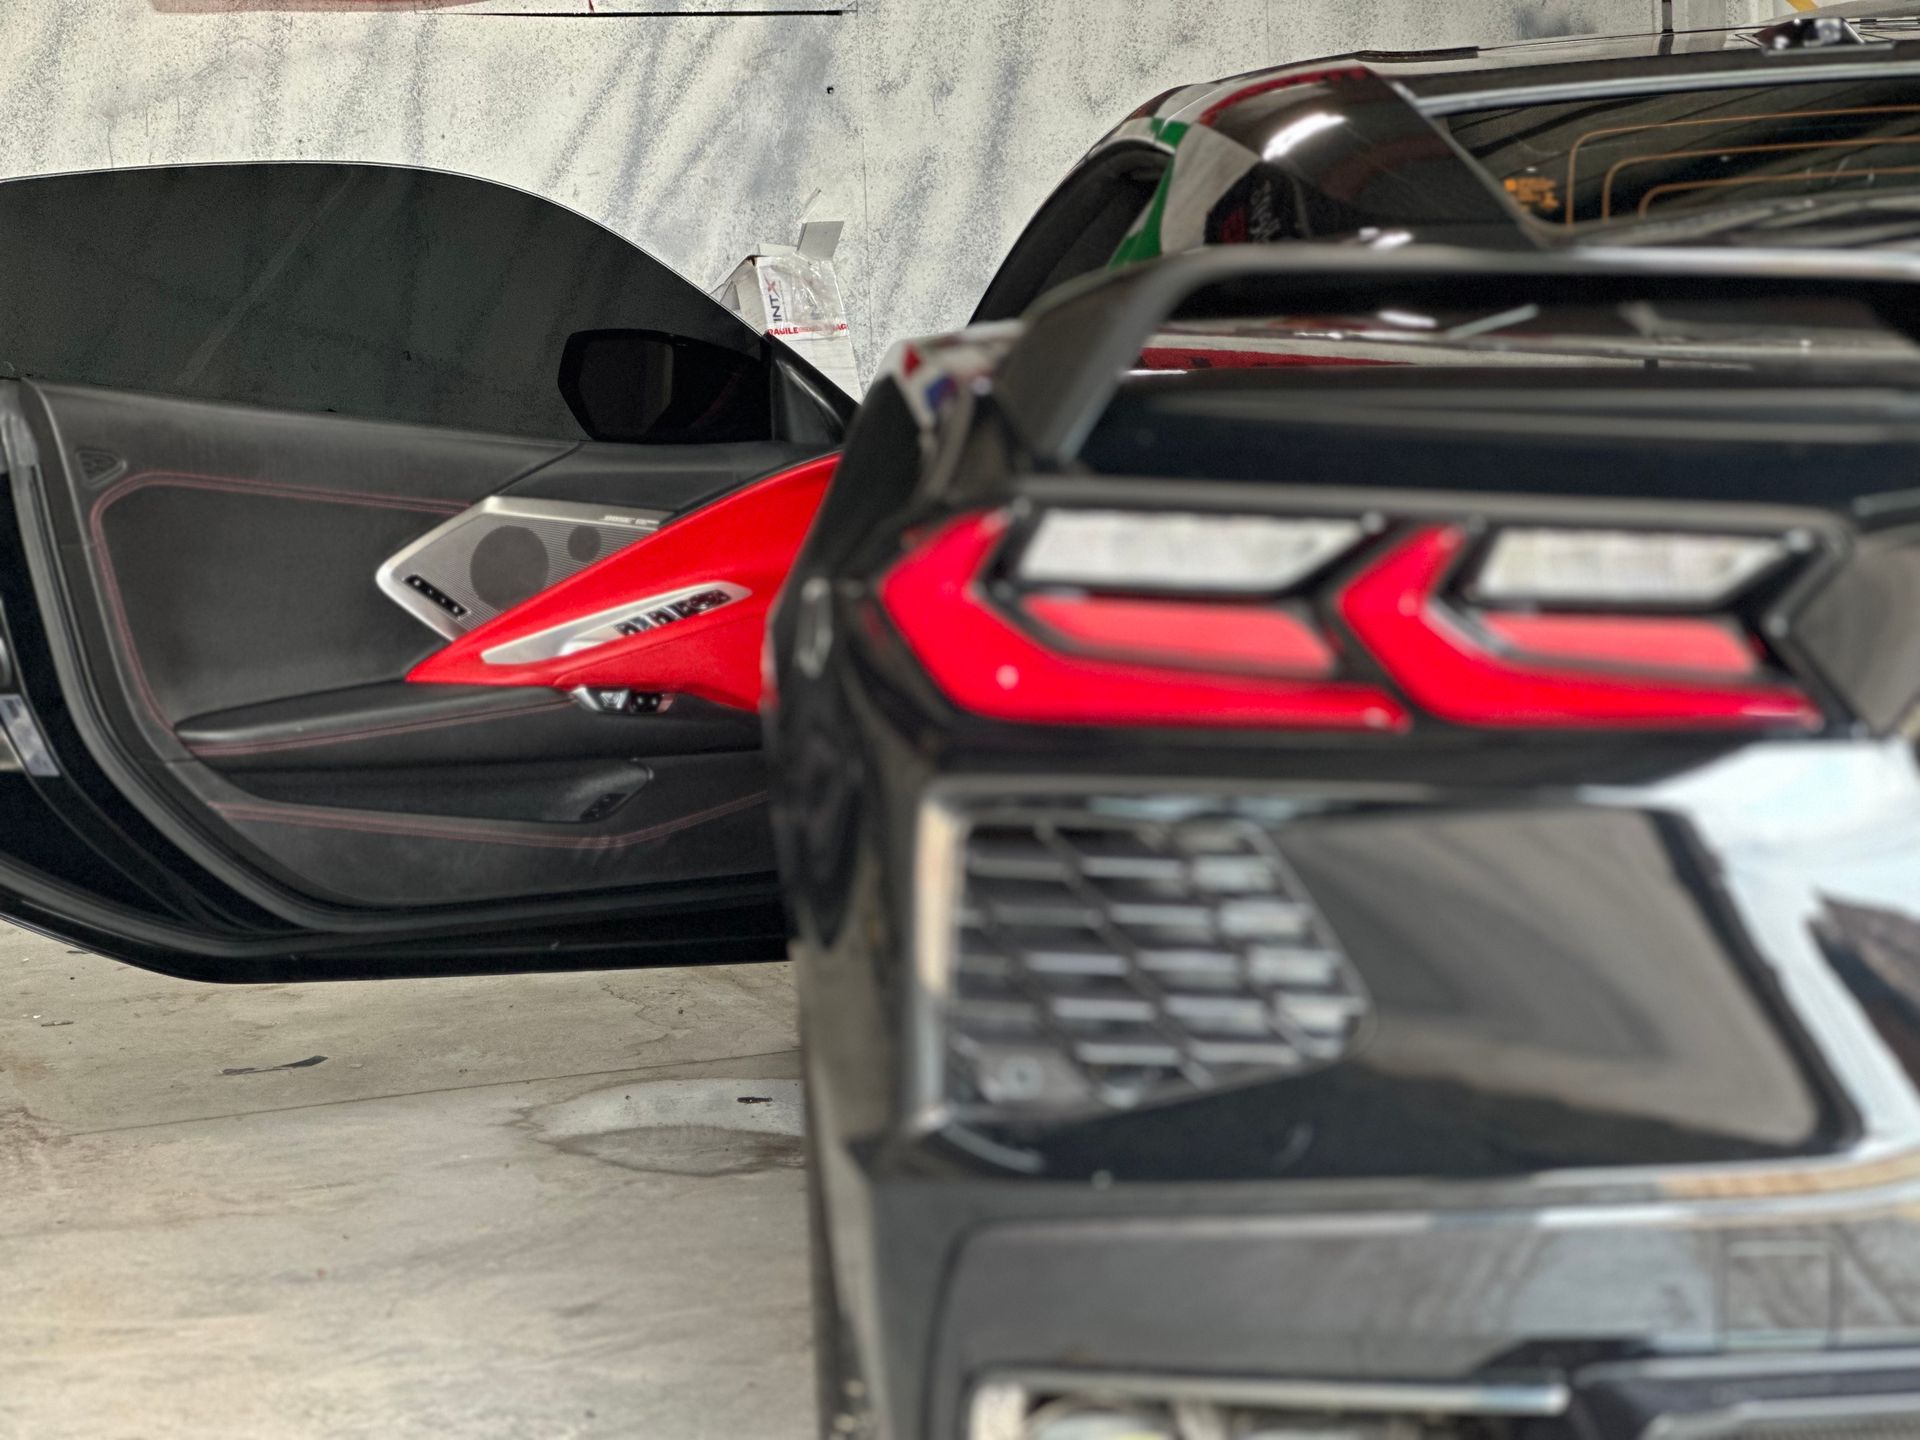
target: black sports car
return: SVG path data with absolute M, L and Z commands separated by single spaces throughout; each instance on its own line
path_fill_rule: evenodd
M 1909 1229 L 1920 1122 L 1920 796 L 1914 766 L 1918 285 L 1908 248 L 1920 151 L 1920 37 L 1900 18 L 1836 29 L 1822 17 L 1783 29 L 1316 62 L 1162 96 L 1093 150 L 1012 250 L 967 333 L 901 348 L 868 399 L 836 478 L 850 407 L 802 363 L 627 244 L 552 204 L 465 178 L 374 165 L 207 165 L 0 184 L 0 459 L 0 914 L 134 964 L 221 981 L 778 958 L 797 931 L 814 1121 L 828 1427 L 979 1440 L 1456 1432 L 1623 1435 L 1881 1426 L 1919 1411 L 1920 1256 Z
M 1221 248 L 1071 285 L 1021 321 L 902 349 L 861 409 L 839 474 L 774 617 L 770 734 L 779 857 L 796 923 L 820 1248 L 824 1393 L 838 1431 L 961 1440 L 1354 1436 L 1892 1433 L 1920 1419 L 1920 1246 L 1913 1208 L 1920 1141 L 1920 645 L 1918 268 L 1902 260 L 1808 267 L 1725 252 L 1486 253 L 1293 246 Z M 1237 355 L 1358 335 L 1399 363 L 1187 366 L 1148 359 L 1156 348 Z
M 972 332 L 902 349 L 870 394 L 772 630 L 775 827 L 797 935 L 812 1121 L 823 1424 L 831 1432 L 979 1440 L 1236 1437 L 1834 1435 L 1907 1429 L 1920 1417 L 1920 1240 L 1910 1221 L 1920 1134 L 1920 786 L 1915 764 L 1914 513 L 1916 277 L 1909 262 L 1837 252 L 1908 250 L 1916 232 L 1911 20 L 1712 36 L 1504 53 L 1345 58 L 1183 90 L 1146 105 L 1078 166 L 1007 257 Z

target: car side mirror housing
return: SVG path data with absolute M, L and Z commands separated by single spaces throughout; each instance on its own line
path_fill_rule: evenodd
M 741 350 L 659 331 L 607 328 L 573 333 L 564 348 L 557 380 L 564 400 L 586 434 L 595 441 L 660 444 L 765 441 L 773 436 L 773 366 L 764 344 Z

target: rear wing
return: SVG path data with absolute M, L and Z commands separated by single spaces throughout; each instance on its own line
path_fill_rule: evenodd
M 999 407 L 1037 460 L 1062 464 L 1074 459 L 1148 342 L 1170 320 L 1252 317 L 1265 314 L 1364 315 L 1390 308 L 1417 312 L 1486 309 L 1489 313 L 1528 304 L 1743 303 L 1756 308 L 1805 301 L 1847 301 L 1863 306 L 1893 333 L 1920 342 L 1920 257 L 1800 252 L 1589 249 L 1537 254 L 1410 246 L 1381 253 L 1347 245 L 1286 244 L 1268 247 L 1236 246 L 1196 252 L 1067 284 L 1028 313 L 1023 332 L 1002 361 L 994 386 Z

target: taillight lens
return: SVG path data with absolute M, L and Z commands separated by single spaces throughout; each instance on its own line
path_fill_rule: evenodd
M 1578 529 L 1515 528 L 1497 534 L 1471 586 L 1474 596 L 1493 601 L 1534 601 L 1618 602 L 1686 607 L 1723 604 L 1786 556 L 1788 548 L 1780 538 L 1755 536 Z
M 1729 621 L 1710 618 L 1528 613 L 1482 611 L 1474 618 L 1478 629 L 1492 637 L 1505 651 L 1538 661 L 1593 665 L 1613 665 L 1684 675 L 1746 680 L 1761 673 L 1761 655 L 1754 642 Z
M 1012 722 L 1402 731 L 1412 725 L 1409 701 L 1434 718 L 1462 726 L 1504 728 L 1820 728 L 1825 715 L 1768 657 L 1743 604 L 1795 551 L 1784 536 L 1537 526 L 1497 528 L 1480 548 L 1465 524 L 1362 525 L 1354 519 L 1054 508 L 1014 536 L 1006 512 L 965 514 L 922 536 L 880 581 L 880 602 L 930 678 L 959 708 Z
M 1285 590 L 1349 549 L 1361 538 L 1361 526 L 1352 520 L 1292 519 L 1226 514 L 1156 513 L 1092 510 L 1055 510 L 1044 514 L 1020 553 L 1015 572 L 1023 582 L 1201 593 L 1264 594 Z
M 1323 636 L 1299 633 L 1305 623 L 1243 601 L 1183 602 L 1175 609 L 1149 607 L 1141 631 L 1129 638 L 1127 629 L 1144 621 L 1138 600 L 1083 596 L 1032 612 L 1019 590 L 1004 604 L 988 594 L 988 572 L 1007 532 L 1007 517 L 996 512 L 964 516 L 941 527 L 892 568 L 880 583 L 881 604 L 932 680 L 955 705 L 978 715 L 1025 723 L 1303 728 L 1331 730 L 1403 730 L 1410 723 L 1405 707 L 1378 686 L 1321 679 L 1329 650 Z M 1183 625 L 1206 640 L 1184 645 L 1177 632 Z M 1287 674 L 1290 653 L 1297 672 Z
M 1042 633 L 1066 646 L 1130 658 L 1148 658 L 1178 665 L 1204 664 L 1239 671 L 1319 678 L 1333 674 L 1337 655 L 1311 619 L 1287 610 L 1169 600 L 1087 596 L 1035 595 L 1024 599 L 1020 608 L 1039 624 Z
M 1460 527 L 1428 526 L 1399 542 L 1347 586 L 1337 604 L 1349 628 L 1409 697 L 1436 717 L 1471 726 L 1684 728 L 1755 725 L 1818 728 L 1822 714 L 1801 691 L 1785 684 L 1729 683 L 1721 677 L 1731 656 L 1720 649 L 1699 678 L 1675 678 L 1675 661 L 1715 646 L 1698 620 L 1668 618 L 1652 625 L 1625 623 L 1640 617 L 1558 616 L 1519 632 L 1538 647 L 1544 637 L 1550 653 L 1538 657 L 1492 648 L 1477 636 L 1472 617 L 1442 600 L 1442 589 L 1468 537 Z M 1576 658 L 1566 653 L 1576 643 L 1586 652 Z M 1638 599 L 1615 591 L 1608 599 Z

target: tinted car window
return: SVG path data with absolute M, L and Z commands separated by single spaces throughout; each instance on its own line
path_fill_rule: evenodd
M 553 438 L 584 437 L 556 378 L 567 340 L 578 331 L 630 328 L 663 331 L 758 355 L 761 338 L 669 268 L 589 220 L 535 196 L 468 177 L 385 166 L 294 163 L 157 168 L 39 177 L 0 184 L 0 255 L 6 255 L 6 283 L 0 286 L 0 374 Z
M 1920 84 L 1905 76 L 1882 79 L 1672 92 L 1610 101 L 1586 100 L 1512 106 L 1450 117 L 1451 133 L 1524 209 L 1546 222 L 1570 226 L 1588 222 L 1669 216 L 1719 207 L 1772 202 L 1808 202 L 1865 195 L 1913 203 L 1920 188 Z
M 1165 152 L 1142 145 L 1119 147 L 1083 165 L 1055 191 L 1020 236 L 987 289 L 972 319 L 977 323 L 1018 316 L 1041 295 L 1071 279 L 1103 268 L 1155 193 L 1169 162 Z

